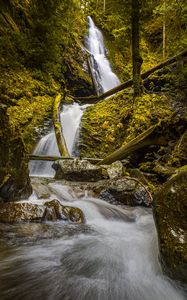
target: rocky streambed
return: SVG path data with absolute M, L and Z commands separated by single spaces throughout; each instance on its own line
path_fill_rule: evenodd
M 157 252 L 157 265 L 160 259 L 166 273 L 172 278 L 181 282 L 185 283 L 186 277 L 186 230 L 185 226 L 186 202 L 186 184 L 187 174 L 184 168 L 176 173 L 172 178 L 155 193 L 152 187 L 143 175 L 133 171 L 133 176 L 129 174 L 127 169 L 123 167 L 122 163 L 117 162 L 109 166 L 95 166 L 86 161 L 76 159 L 74 160 L 58 161 L 52 166 L 56 171 L 55 178 L 41 178 L 35 177 L 31 178 L 33 193 L 29 199 L 16 202 L 0 203 L 0 210 L 1 234 L 1 245 L 12 243 L 19 243 L 23 241 L 39 241 L 48 238 L 65 240 L 67 236 L 72 235 L 73 239 L 83 234 L 98 234 L 97 229 L 92 227 L 93 222 L 97 228 L 98 217 L 100 221 L 105 220 L 111 226 L 115 226 L 116 230 L 121 222 L 129 228 L 128 234 L 125 230 L 119 238 L 131 238 L 131 227 L 141 231 L 141 225 L 138 220 L 147 216 L 151 221 L 150 229 L 154 227 L 152 216 L 152 207 L 157 228 L 160 252 L 159 256 Z M 157 243 L 157 238 L 154 232 L 154 243 Z M 148 232 L 150 227 L 146 225 Z M 168 210 L 168 200 L 170 208 Z M 152 234 L 149 239 L 153 239 Z

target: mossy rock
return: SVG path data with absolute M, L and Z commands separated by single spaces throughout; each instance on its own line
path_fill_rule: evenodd
M 161 262 L 164 270 L 171 277 L 177 280 L 187 283 L 187 231 L 187 224 L 186 220 L 187 212 L 187 172 L 185 169 L 180 171 L 165 183 L 160 190 L 154 195 L 153 209 L 158 235 Z
M 116 180 L 108 180 L 108 182 L 104 182 L 100 192 L 99 197 L 100 198 L 112 204 L 121 204 L 130 206 L 135 207 L 133 206 L 138 206 L 151 207 L 152 197 L 150 199 L 150 193 L 147 186 L 143 184 L 138 180 L 134 178 L 128 177 L 127 176 Z
M 29 222 L 33 221 L 34 222 L 38 222 L 43 220 L 45 216 L 46 210 L 45 206 L 28 203 L 13 202 L 15 203 L 0 203 L 0 222 L 7 223 L 14 223 L 26 221 Z
M 76 159 L 70 160 L 64 160 L 62 159 L 57 161 L 53 163 L 52 168 L 56 171 L 55 178 L 56 179 L 63 179 L 71 181 L 97 181 L 108 177 L 107 171 L 100 166 L 97 166 L 92 164 L 86 160 L 82 160 L 77 158 Z
M 81 209 L 74 207 L 68 206 L 64 206 L 57 200 L 52 200 L 44 203 L 44 205 L 40 205 L 27 202 L 20 202 L 0 203 L 0 222 L 5 223 L 9 223 L 32 222 L 55 221 L 60 220 L 69 221 L 78 224 L 85 223 L 85 218 L 84 214 Z
M 77 208 L 78 207 L 65 206 L 61 204 L 58 200 L 54 200 L 46 202 L 45 203 L 44 205 L 49 208 L 51 208 L 55 210 L 56 218 L 59 219 L 64 220 L 68 220 L 74 223 L 80 224 L 85 222 L 85 218 L 84 214 L 81 209 Z

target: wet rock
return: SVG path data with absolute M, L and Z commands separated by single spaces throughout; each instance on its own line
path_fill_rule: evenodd
M 37 181 L 35 180 L 34 184 L 32 184 L 33 189 L 39 199 L 46 199 L 50 197 L 50 191 L 46 183 L 41 183 L 43 182 Z
M 141 183 L 134 179 L 129 177 L 124 178 L 113 181 L 107 184 L 107 188 L 104 188 L 100 193 L 99 198 L 100 198 L 110 203 L 115 204 L 121 203 L 121 204 L 133 206 L 137 206 L 141 205 L 142 206 L 149 207 L 151 204 L 151 199 L 147 189 L 144 188 L 146 187 L 141 184 Z
M 47 207 L 49 208 L 47 209 L 53 209 L 55 211 L 56 219 L 67 220 L 68 220 L 68 218 L 67 214 L 65 210 L 65 206 L 61 205 L 59 201 L 55 199 L 54 200 L 48 201 L 43 204 Z
M 100 166 L 96 166 L 85 160 L 76 159 L 72 160 L 60 160 L 54 163 L 53 163 L 52 167 L 56 170 L 55 179 L 63 179 L 73 181 L 97 181 L 108 177 L 106 170 L 104 169 Z
M 169 179 L 155 195 L 153 205 L 153 209 L 158 235 L 161 261 L 163 268 L 168 275 L 176 280 L 178 280 L 187 283 L 187 232 L 186 234 L 187 224 L 186 220 L 187 212 L 187 170 L 185 170 L 180 172 L 176 175 Z
M 85 218 L 83 213 L 81 209 L 74 207 L 61 205 L 58 200 L 46 201 L 44 205 L 40 205 L 29 203 L 23 203 L 19 202 L 9 203 L 0 203 L 0 222 L 6 223 L 29 222 L 55 221 L 60 220 L 67 220 L 76 223 L 80 224 L 85 222 Z
M 0 203 L 0 222 L 11 223 L 15 222 L 30 221 L 40 221 L 44 219 L 46 211 L 46 210 L 45 206 L 28 203 L 14 202 L 15 203 L 8 202 L 10 203 Z
M 57 219 L 66 220 L 68 220 L 72 222 L 80 224 L 85 222 L 85 218 L 84 214 L 81 209 L 74 207 L 68 206 L 64 206 L 57 200 L 53 200 L 51 201 L 45 202 L 45 204 L 43 204 L 49 208 L 50 208 L 54 209 L 56 216 Z

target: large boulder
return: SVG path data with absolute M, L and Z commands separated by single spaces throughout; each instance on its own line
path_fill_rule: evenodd
M 38 205 L 30 203 L 12 202 L 8 202 L 10 203 L 0 203 L 0 222 L 6 223 L 10 223 L 26 221 L 40 221 L 44 219 L 46 213 L 46 209 L 47 208 L 42 205 Z
M 55 179 L 63 179 L 73 181 L 97 181 L 108 177 L 106 170 L 104 169 L 100 166 L 96 166 L 92 164 L 86 160 L 82 160 L 78 159 L 70 160 L 66 159 L 68 160 L 59 160 L 52 165 L 56 172 L 55 177 Z
M 64 220 L 79 224 L 85 222 L 85 217 L 81 209 L 74 207 L 68 206 L 64 206 L 57 200 L 52 200 L 44 203 L 44 205 L 40 205 L 27 202 L 18 202 L 0 203 L 0 222 L 5 223 L 33 222 L 51 221 Z
M 148 187 L 143 184 L 138 180 L 134 178 L 128 177 L 124 177 L 117 180 L 112 180 L 105 184 L 100 192 L 99 197 L 100 198 L 110 203 L 115 204 L 122 204 L 132 206 L 143 206 L 147 207 L 151 206 L 152 198 Z
M 155 195 L 153 203 L 153 210 L 158 234 L 158 238 L 160 251 L 160 257 L 163 268 L 170 277 L 183 282 L 187 283 L 187 231 L 186 233 L 187 225 L 186 219 L 187 213 L 187 170 L 178 172 L 178 174 L 169 179 Z

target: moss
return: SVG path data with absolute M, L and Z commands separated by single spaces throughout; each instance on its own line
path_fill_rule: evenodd
M 121 92 L 110 98 L 100 102 L 88 108 L 85 113 L 82 119 L 82 132 L 80 148 L 82 156 L 98 157 L 102 157 L 112 152 L 118 148 L 123 144 L 127 143 L 134 138 L 147 129 L 152 125 L 156 124 L 160 120 L 170 115 L 173 111 L 170 105 L 170 103 L 167 97 L 153 94 L 146 94 L 138 98 L 134 101 L 131 93 Z
M 54 96 L 57 90 L 59 90 L 59 86 L 53 82 L 47 85 L 46 86 L 44 82 L 34 79 L 31 72 L 24 70 L 13 70 L 2 74 L 4 75 L 1 79 L 0 86 L 3 100 L 9 107 L 7 111 L 9 118 L 10 125 L 13 131 L 16 127 L 20 132 L 28 152 L 31 152 L 33 146 L 38 134 L 38 131 L 41 126 L 43 127 L 44 120 L 50 117 L 52 109 L 53 104 Z
M 180 167 L 184 164 L 187 164 L 187 129 L 181 136 L 179 140 L 176 144 L 174 150 L 173 150 L 169 160 L 168 164 L 175 167 Z
M 186 282 L 187 257 L 186 255 L 187 251 L 186 246 L 186 241 L 187 237 L 186 234 L 187 194 L 187 187 L 186 183 L 187 179 L 187 172 L 185 171 L 179 173 L 167 182 L 155 196 L 154 201 L 153 209 L 158 233 L 160 250 L 161 258 L 164 268 L 169 275 L 173 278 Z

